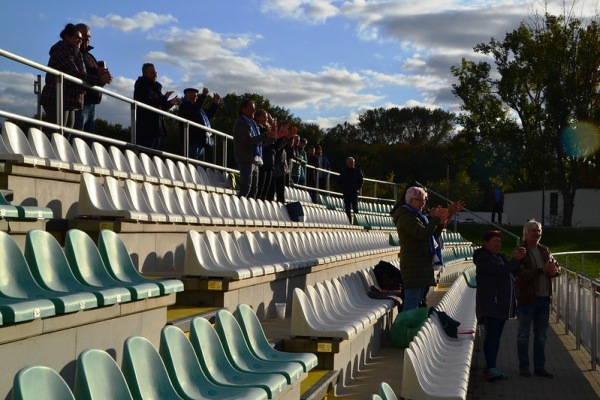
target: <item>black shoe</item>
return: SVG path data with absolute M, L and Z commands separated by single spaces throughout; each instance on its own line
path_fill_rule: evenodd
M 535 369 L 534 374 L 537 376 L 539 376 L 547 378 L 552 378 L 555 376 L 543 368 L 538 368 L 540 369 Z
M 531 377 L 531 372 L 527 369 L 520 369 L 519 375 L 523 377 Z

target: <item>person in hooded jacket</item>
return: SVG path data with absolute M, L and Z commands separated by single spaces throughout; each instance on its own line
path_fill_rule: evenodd
M 476 268 L 477 289 L 476 294 L 476 314 L 478 323 L 483 325 L 485 333 L 483 345 L 483 349 L 486 365 L 484 371 L 484 379 L 491 381 L 506 379 L 505 375 L 496 368 L 496 362 L 503 330 L 506 320 L 515 315 L 514 277 L 519 271 L 526 252 L 525 247 L 519 247 L 514 250 L 512 259 L 508 260 L 500 251 L 502 243 L 502 235 L 500 231 L 487 231 L 483 236 L 483 246 L 474 251 L 473 258 Z

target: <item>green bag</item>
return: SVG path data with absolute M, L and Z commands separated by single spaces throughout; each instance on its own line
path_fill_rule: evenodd
M 408 347 L 413 338 L 417 334 L 429 315 L 429 308 L 425 307 L 422 307 L 399 313 L 395 319 L 390 330 L 391 342 L 394 347 L 404 348 Z

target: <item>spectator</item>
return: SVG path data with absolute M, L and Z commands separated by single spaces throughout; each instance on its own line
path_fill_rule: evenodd
M 307 164 L 314 168 L 307 168 L 307 172 L 306 177 L 307 186 L 317 188 L 317 182 L 316 175 L 317 177 L 317 172 L 315 168 L 319 168 L 320 164 L 319 159 L 316 154 L 316 150 L 314 145 L 308 146 L 307 159 Z M 311 189 L 310 193 L 313 203 L 317 203 L 317 192 Z
M 96 80 L 101 82 L 98 86 L 103 86 L 106 84 L 110 84 L 112 80 L 112 76 L 106 67 L 106 64 L 100 65 L 94 56 L 90 52 L 94 47 L 90 45 L 91 33 L 90 27 L 83 23 L 80 23 L 75 26 L 81 34 L 83 39 L 80 48 L 88 77 L 92 77 Z M 95 105 L 100 104 L 102 97 L 102 93 L 94 90 L 86 90 L 84 98 L 84 103 L 83 108 L 76 110 L 74 128 L 80 130 L 91 133 L 95 133 Z M 107 75 L 107 81 L 104 83 L 98 78 L 103 75 Z M 87 140 L 89 144 L 92 140 Z
M 297 183 L 300 177 L 301 165 L 302 160 L 300 158 L 298 154 L 298 146 L 300 139 L 297 133 L 297 127 L 290 128 L 294 133 L 291 139 L 286 146 L 285 150 L 286 152 L 288 166 L 291 170 L 291 182 L 289 182 L 289 175 L 286 175 L 286 180 L 285 184 L 289 186 L 293 183 Z
M 257 125 L 253 119 L 256 108 L 255 101 L 248 99 L 244 99 L 241 104 L 238 113 L 239 116 L 234 125 L 233 134 L 234 158 L 240 172 L 240 185 L 239 196 L 256 198 L 258 187 L 258 167 L 263 164 L 262 153 L 262 142 L 267 138 L 276 139 L 277 133 L 270 130 L 261 133 Z
M 79 49 L 84 38 L 74 24 L 68 23 L 60 34 L 61 40 L 52 46 L 49 52 L 50 56 L 47 66 L 83 80 L 92 85 L 105 84 L 110 81 L 110 74 L 92 75 L 87 73 L 82 54 Z M 84 96 L 86 92 L 84 87 L 65 79 L 63 91 L 63 112 L 62 119 L 64 127 L 73 128 L 75 123 L 75 111 L 82 108 L 84 104 Z M 55 75 L 47 73 L 45 79 L 45 85 L 42 91 L 41 102 L 49 121 L 57 124 L 60 122 L 57 114 L 56 93 L 57 87 Z
M 349 156 L 346 160 L 346 168 L 340 172 L 340 183 L 342 188 L 345 210 L 351 225 L 352 223 L 352 216 L 351 209 L 356 215 L 358 212 L 358 196 L 363 184 L 363 175 L 361 169 L 355 167 L 355 159 Z
M 496 184 L 490 191 L 490 201 L 492 210 L 491 221 L 493 225 L 495 222 L 495 215 L 498 214 L 498 224 L 502 224 L 502 218 L 504 199 L 504 194 L 500 186 Z
M 447 208 L 435 207 L 429 210 L 429 218 L 424 214 L 427 197 L 427 192 L 423 187 L 413 186 L 406 189 L 405 204 L 394 208 L 391 214 L 397 229 L 401 245 L 400 254 L 400 263 L 402 267 L 402 277 L 404 285 L 404 292 L 405 300 L 403 306 L 403 312 L 420 306 L 425 294 L 429 287 L 435 285 L 434 272 L 434 264 L 442 263 L 441 249 L 438 240 L 445 225 L 453 215 L 462 209 L 464 203 L 460 201 L 450 203 Z
M 184 97 L 179 107 L 179 116 L 211 129 L 210 119 L 212 119 L 217 112 L 221 98 L 218 93 L 214 93 L 212 103 L 208 110 L 204 110 L 204 104 L 209 92 L 209 88 L 203 88 L 201 96 L 199 90 L 194 88 L 186 88 L 184 91 Z M 214 142 L 214 138 L 212 137 L 212 133 L 200 128 L 189 125 L 189 157 L 204 161 L 205 159 L 205 149 L 211 147 Z M 185 124 L 180 122 L 180 134 L 181 144 L 185 143 Z
M 273 183 L 273 173 L 275 152 L 274 145 L 274 141 L 267 137 L 262 144 L 262 152 L 263 164 L 259 168 L 258 186 L 257 193 L 257 198 L 265 201 Z M 257 109 L 254 114 L 254 119 L 257 124 L 261 134 L 266 134 L 266 133 L 274 122 L 273 118 L 263 109 Z
M 275 200 L 281 203 L 285 203 L 285 187 L 288 183 L 289 166 L 288 161 L 288 154 L 287 150 L 290 146 L 296 136 L 297 129 L 289 129 L 286 127 L 281 131 L 281 135 L 274 143 L 275 154 L 274 161 L 273 184 L 266 200 Z
M 298 146 L 297 154 L 301 161 L 299 166 L 300 168 L 300 173 L 299 178 L 297 183 L 301 185 L 306 185 L 306 175 L 307 153 L 305 148 L 308 142 L 306 138 L 300 138 Z
M 318 157 L 319 161 L 320 168 L 326 170 L 331 170 L 331 166 L 329 161 L 327 157 L 323 154 L 323 150 L 320 145 L 316 147 L 315 154 Z M 317 182 L 318 188 L 323 189 L 328 189 L 328 184 L 329 173 L 321 171 L 317 171 Z
M 492 381 L 506 379 L 505 375 L 495 367 L 503 330 L 506 320 L 514 316 L 515 306 L 513 279 L 521 266 L 521 261 L 525 254 L 525 248 L 519 247 L 514 250 L 512 259 L 509 261 L 500 251 L 502 243 L 502 235 L 500 231 L 487 231 L 483 237 L 483 247 L 474 251 L 473 258 L 476 268 L 477 287 L 476 292 L 476 314 L 478 323 L 483 325 L 485 334 L 483 345 L 483 351 L 486 364 L 483 375 L 485 380 Z
M 150 63 L 145 63 L 142 67 L 142 74 L 135 83 L 134 94 L 134 100 L 144 103 L 153 107 L 164 111 L 168 110 L 179 103 L 179 97 L 169 98 L 174 92 L 168 91 L 162 95 L 162 86 L 157 80 L 157 72 L 154 65 Z M 154 149 L 158 149 L 160 145 L 161 139 L 167 132 L 165 117 L 155 112 L 138 106 L 136 118 L 136 135 L 137 139 L 136 143 L 142 146 Z
M 534 220 L 529 220 L 523 227 L 523 238 L 526 251 L 522 267 L 517 275 L 515 283 L 516 291 L 518 328 L 517 339 L 517 345 L 520 375 L 527 377 L 531 376 L 529 360 L 529 335 L 532 324 L 534 333 L 533 344 L 533 352 L 534 374 L 541 377 L 554 378 L 552 374 L 545 369 L 545 351 L 546 333 L 549 322 L 550 304 L 552 289 L 551 279 L 559 276 L 560 272 L 559 266 L 552 256 L 548 248 L 540 243 L 542 228 L 540 223 Z

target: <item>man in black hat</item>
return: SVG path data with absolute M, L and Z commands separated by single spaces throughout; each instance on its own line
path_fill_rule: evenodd
M 216 114 L 221 98 L 219 94 L 213 92 L 213 101 L 210 107 L 206 110 L 202 107 L 209 92 L 209 88 L 203 88 L 202 92 L 199 96 L 199 90 L 194 88 L 186 88 L 184 91 L 184 97 L 179 107 L 179 116 L 204 126 L 210 128 L 210 119 Z M 204 161 L 205 159 L 205 148 L 213 146 L 214 140 L 212 134 L 198 127 L 189 125 L 189 157 Z M 180 122 L 180 136 L 182 144 L 184 143 L 185 133 L 185 124 Z

